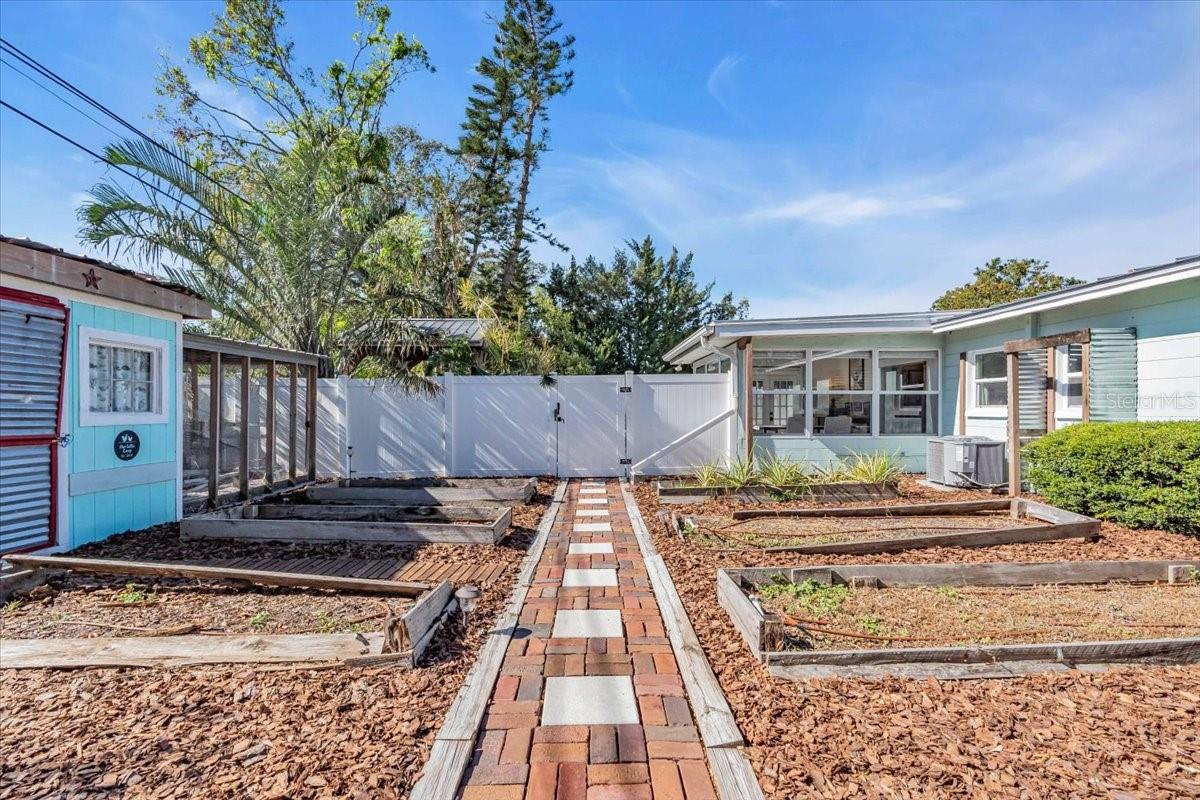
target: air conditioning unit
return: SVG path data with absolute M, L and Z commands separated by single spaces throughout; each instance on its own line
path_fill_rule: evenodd
M 1006 444 L 983 436 L 948 436 L 929 439 L 927 447 L 927 479 L 933 482 L 956 487 L 992 487 L 1004 485 L 1007 479 Z

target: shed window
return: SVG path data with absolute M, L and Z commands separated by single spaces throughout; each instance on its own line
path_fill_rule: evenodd
M 912 434 L 934 435 L 938 430 L 937 403 L 939 351 L 934 350 L 924 351 L 883 351 L 879 354 L 881 425 L 881 433 L 887 435 Z
M 163 356 L 167 343 L 160 340 L 80 328 L 80 357 L 86 359 L 86 391 L 81 392 L 80 416 L 82 425 L 128 424 L 165 422 L 167 417 L 163 401 Z

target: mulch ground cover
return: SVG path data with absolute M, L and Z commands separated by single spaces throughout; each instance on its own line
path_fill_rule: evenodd
M 1019 643 L 1097 641 L 1144 638 L 1170 638 L 1200 635 L 1200 582 L 1184 584 L 1004 587 L 922 587 L 882 589 L 806 584 L 767 584 L 757 590 L 765 608 L 782 613 L 791 624 L 789 649 L 833 650 Z
M 639 505 L 748 743 L 747 753 L 768 798 L 892 798 L 963 797 L 996 798 L 1147 798 L 1200 796 L 1200 732 L 1195 709 L 1200 706 L 1200 667 L 1131 667 L 1099 673 L 1067 672 L 1007 680 L 946 681 L 905 679 L 788 681 L 772 677 L 750 652 L 715 599 L 715 573 L 718 568 L 864 563 L 915 563 L 1200 558 L 1200 539 L 1156 531 L 1133 531 L 1105 522 L 1098 541 L 1073 540 L 967 549 L 937 548 L 882 555 L 805 555 L 707 549 L 668 533 L 654 516 L 659 507 L 652 484 L 636 488 Z M 899 503 L 959 500 L 992 496 L 987 493 L 910 489 L 906 480 Z M 710 502 L 692 508 L 693 513 L 728 513 L 729 506 Z
M 543 480 L 532 503 L 514 509 L 513 530 L 498 546 L 426 545 L 414 548 L 413 558 L 472 563 L 480 559 L 507 561 L 503 574 L 486 587 L 466 630 L 460 616 L 443 627 L 436 636 L 420 668 L 404 671 L 389 668 L 296 670 L 238 665 L 170 669 L 0 670 L 0 758 L 0 798 L 405 798 L 419 775 L 441 721 L 514 582 L 519 565 L 556 484 Z M 226 555 L 231 544 L 238 554 L 253 555 L 259 544 L 174 541 L 166 527 L 151 533 L 124 535 L 78 550 L 80 556 L 170 560 L 182 552 Z M 278 595 L 300 605 L 320 593 L 241 590 L 246 596 Z M 347 554 L 367 558 L 380 557 L 376 548 L 353 547 Z M 304 558 L 315 554 L 312 546 L 298 549 Z M 107 597 L 111 587 L 92 593 Z

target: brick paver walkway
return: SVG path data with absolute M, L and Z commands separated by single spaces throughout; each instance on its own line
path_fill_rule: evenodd
M 713 800 L 716 796 L 689 703 L 617 482 L 584 481 L 570 483 L 520 615 L 520 628 L 509 647 L 483 722 L 460 795 L 465 800 Z M 554 638 L 556 616 L 560 633 L 590 634 L 581 638 Z M 559 615 L 563 610 L 601 613 Z

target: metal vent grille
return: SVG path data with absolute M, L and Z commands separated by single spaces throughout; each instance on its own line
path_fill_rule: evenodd
M 59 386 L 62 369 L 62 355 L 65 313 L 59 309 L 22 302 L 7 298 L 0 298 L 0 436 L 53 436 L 57 434 L 59 414 Z

